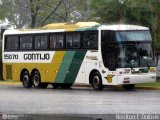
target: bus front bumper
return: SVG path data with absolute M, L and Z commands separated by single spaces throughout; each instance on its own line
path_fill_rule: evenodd
M 143 83 L 147 83 L 156 82 L 156 74 L 149 74 L 145 75 L 147 74 L 142 75 L 144 74 L 139 75 L 135 74 L 137 75 L 119 75 L 117 80 L 117 84 L 119 85 L 126 84 L 132 84 Z

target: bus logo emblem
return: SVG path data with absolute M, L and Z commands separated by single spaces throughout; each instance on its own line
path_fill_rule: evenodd
M 110 74 L 108 75 L 106 76 L 108 77 L 105 77 L 108 83 L 112 83 L 112 78 L 116 75 L 112 75 Z

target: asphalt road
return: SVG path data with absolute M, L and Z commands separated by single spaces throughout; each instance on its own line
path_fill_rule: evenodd
M 93 91 L 92 88 L 88 87 L 73 87 L 73 88 L 69 90 L 59 89 L 52 89 L 51 87 L 47 89 L 26 89 L 24 88 L 20 85 L 0 85 L 0 114 L 4 113 L 17 114 L 70 114 L 74 115 L 79 114 L 91 114 L 95 115 L 102 114 L 154 114 L 160 114 L 160 90 L 141 90 L 137 89 L 132 91 L 128 91 L 116 89 L 105 89 L 102 91 Z

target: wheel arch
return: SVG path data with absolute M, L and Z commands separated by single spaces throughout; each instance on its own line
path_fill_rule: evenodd
M 36 71 L 40 74 L 39 70 L 35 68 L 31 71 L 31 74 L 32 76 L 35 71 Z

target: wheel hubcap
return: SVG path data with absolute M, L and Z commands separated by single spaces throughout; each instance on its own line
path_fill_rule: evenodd
M 93 79 L 93 83 L 96 88 L 100 85 L 99 84 L 100 81 L 98 76 L 95 76 Z
M 25 75 L 23 79 L 24 84 L 27 85 L 28 85 L 29 81 L 29 76 L 27 75 Z
M 33 80 L 35 86 L 38 86 L 40 81 L 39 80 L 39 76 L 38 75 L 34 75 Z

